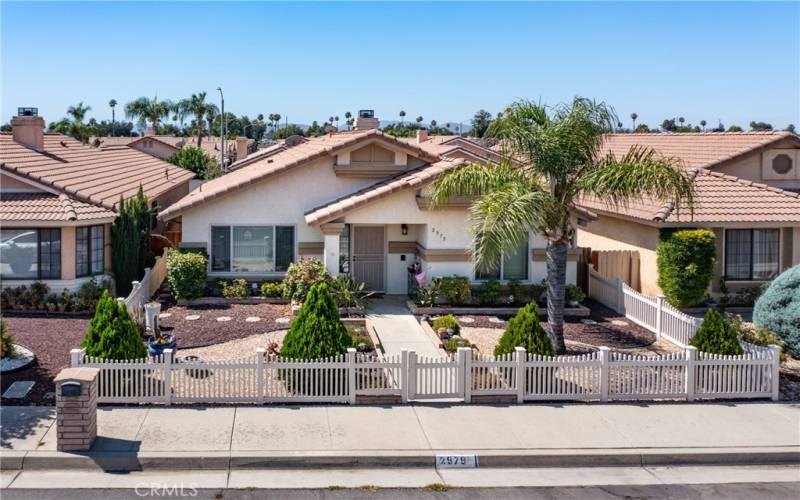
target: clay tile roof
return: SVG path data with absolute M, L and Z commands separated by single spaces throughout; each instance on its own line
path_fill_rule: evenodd
M 119 148 L 125 146 L 131 146 L 136 143 L 146 139 L 154 140 L 162 143 L 177 150 L 187 146 L 197 146 L 197 136 L 191 136 L 185 137 L 181 136 L 161 135 L 148 135 L 137 137 L 91 137 L 88 144 L 94 144 L 97 140 L 100 148 L 105 150 Z M 221 141 L 219 137 L 210 137 L 204 136 L 201 142 L 201 149 L 207 154 L 213 157 L 219 156 L 221 148 Z M 237 148 L 236 139 L 228 139 L 226 142 L 226 149 L 230 152 L 235 152 Z M 254 139 L 248 139 L 248 147 L 254 143 Z
M 712 132 L 690 133 L 652 133 L 610 134 L 605 137 L 602 153 L 612 152 L 617 156 L 622 156 L 634 145 L 653 148 L 663 156 L 676 158 L 682 161 L 686 168 L 710 168 L 785 139 L 800 142 L 797 136 L 789 132 L 778 131 L 768 132 Z
M 459 150 L 464 150 L 484 160 L 489 160 L 498 161 L 502 156 L 499 152 L 486 147 L 469 138 L 456 135 L 436 135 L 431 137 L 419 144 L 415 137 L 411 138 L 399 138 L 399 140 L 415 145 L 431 153 L 440 157 L 447 157 L 449 153 L 452 153 Z
M 0 219 L 4 222 L 12 222 L 23 221 L 27 222 L 56 221 L 86 221 L 113 218 L 116 214 L 111 210 L 70 198 L 64 194 L 60 195 L 42 192 L 34 193 L 3 193 L 0 199 Z
M 376 200 L 403 189 L 416 187 L 431 181 L 443 173 L 459 166 L 465 165 L 467 162 L 463 160 L 455 160 L 445 159 L 434 163 L 415 168 L 397 175 L 388 179 L 383 180 L 309 211 L 305 215 L 305 219 L 308 224 L 319 224 L 338 217 L 348 211 Z
M 418 147 L 384 134 L 378 130 L 367 130 L 339 132 L 312 138 L 303 143 L 258 160 L 231 171 L 222 176 L 207 182 L 159 214 L 160 219 L 166 220 L 176 217 L 189 208 L 216 198 L 230 192 L 245 188 L 278 174 L 316 159 L 334 154 L 338 151 L 354 145 L 366 139 L 373 139 L 404 148 L 411 154 L 430 162 L 438 161 L 439 157 Z
M 55 134 L 44 134 L 44 151 L 38 151 L 14 141 L 11 134 L 3 132 L 0 136 L 0 164 L 3 169 L 27 179 L 50 187 L 74 199 L 112 209 L 121 197 L 127 198 L 135 195 L 141 185 L 148 198 L 154 198 L 188 181 L 195 175 L 191 172 L 130 148 L 116 148 L 106 149 L 89 147 L 67 136 Z
M 800 222 L 800 194 L 776 188 L 716 172 L 705 170 L 699 170 L 694 177 L 695 194 L 693 214 L 685 204 L 678 210 L 671 204 L 664 204 L 648 200 L 634 200 L 622 206 L 614 206 L 595 199 L 584 200 L 581 204 L 585 207 L 643 220 L 670 223 L 710 223 L 743 222 L 765 223 L 774 222 Z

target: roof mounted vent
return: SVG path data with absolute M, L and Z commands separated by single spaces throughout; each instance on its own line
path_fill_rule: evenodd
M 358 114 L 359 118 L 374 118 L 374 110 L 359 110 Z
M 18 107 L 18 112 L 17 116 L 38 116 L 38 108 L 34 107 Z
M 359 110 L 358 114 L 358 118 L 355 125 L 355 130 L 361 130 L 378 129 L 380 123 L 378 119 L 374 115 L 374 110 Z

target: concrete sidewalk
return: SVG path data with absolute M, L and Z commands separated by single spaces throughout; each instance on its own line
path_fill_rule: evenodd
M 585 404 L 486 406 L 477 405 L 325 406 L 103 408 L 98 413 L 98 438 L 92 451 L 86 455 L 55 452 L 54 409 L 42 407 L 0 407 L 2 426 L 2 469 L 101 468 L 107 470 L 144 470 L 148 468 L 210 469 L 285 466 L 429 466 L 437 453 L 458 452 L 479 454 L 481 466 L 579 466 L 681 463 L 750 463 L 800 461 L 800 405 L 772 403 L 713 403 L 705 404 Z
M 374 327 L 386 354 L 390 355 L 399 354 L 402 348 L 414 349 L 418 356 L 435 357 L 441 357 L 442 353 L 426 333 L 422 329 L 416 319 L 411 313 L 407 305 L 405 296 L 386 296 L 379 299 L 374 299 L 369 302 L 366 316 Z

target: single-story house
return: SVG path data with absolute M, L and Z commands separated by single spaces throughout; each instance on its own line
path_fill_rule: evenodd
M 430 183 L 442 173 L 471 161 L 492 161 L 500 158 L 499 153 L 459 136 L 428 136 L 424 130 L 415 138 L 397 138 L 382 133 L 371 112 L 360 112 L 354 131 L 332 132 L 320 137 L 287 141 L 280 148 L 233 165 L 230 172 L 204 184 L 159 214 L 164 221 L 181 217 L 182 247 L 203 249 L 209 254 L 209 277 L 243 277 L 253 280 L 282 277 L 290 263 L 304 257 L 321 259 L 332 274 L 348 273 L 374 291 L 403 295 L 408 290 L 409 270 L 417 261 L 428 278 L 457 275 L 478 282 L 492 278 L 536 283 L 546 277 L 545 240 L 534 233 L 515 253 L 504 256 L 495 273 L 479 273 L 471 261 L 468 207 L 467 200 L 455 200 L 446 207 L 431 209 L 427 194 Z M 577 249 L 572 250 L 568 264 L 568 282 L 576 281 Z
M 134 197 L 141 186 L 152 207 L 159 209 L 167 207 L 187 194 L 193 173 L 130 148 L 106 150 L 85 145 L 68 136 L 44 133 L 45 120 L 29 109 L 11 119 L 12 132 L 0 133 L 0 266 L 0 277 L 4 288 L 43 280 L 56 293 L 65 288 L 74 290 L 93 276 L 104 277 L 111 268 L 110 230 L 120 198 Z
M 710 228 L 716 235 L 717 255 L 715 273 L 710 292 L 719 295 L 721 282 L 732 292 L 759 285 L 773 278 L 785 268 L 800 264 L 800 137 L 788 132 L 709 132 L 703 133 L 616 134 L 607 136 L 604 148 L 618 156 L 622 155 L 633 145 L 651 147 L 663 156 L 674 158 L 692 173 L 695 191 L 694 210 L 644 199 L 617 206 L 596 199 L 584 200 L 583 205 L 597 214 L 598 219 L 592 223 L 578 226 L 577 245 L 595 250 L 633 250 L 639 253 L 639 279 L 642 291 L 653 296 L 661 293 L 657 283 L 656 250 L 662 230 L 670 228 Z
M 182 137 L 167 135 L 156 135 L 146 132 L 142 137 L 92 137 L 89 141 L 92 145 L 96 144 L 102 149 L 108 149 L 124 147 L 132 148 L 160 159 L 165 159 L 175 155 L 181 149 L 185 146 L 197 146 L 197 136 Z M 238 137 L 234 139 L 229 139 L 225 141 L 226 155 L 226 162 L 241 161 L 257 149 L 255 140 L 244 137 Z M 215 136 L 204 136 L 199 147 L 208 155 L 213 158 L 219 158 L 222 146 L 220 138 Z

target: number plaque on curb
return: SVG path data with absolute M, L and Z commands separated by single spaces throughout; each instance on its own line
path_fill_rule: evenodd
M 479 467 L 478 455 L 474 454 L 436 454 L 436 468 L 475 468 Z

